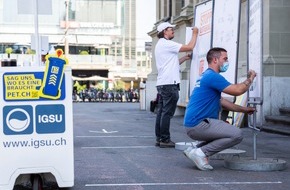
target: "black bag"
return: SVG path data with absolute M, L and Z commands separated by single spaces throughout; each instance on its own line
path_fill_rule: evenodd
M 150 111 L 154 113 L 155 109 L 158 104 L 159 98 L 160 100 L 160 95 L 157 93 L 156 99 L 151 101 L 150 104 Z
M 158 103 L 156 100 L 151 100 L 150 103 L 150 111 L 154 113 L 156 107 Z

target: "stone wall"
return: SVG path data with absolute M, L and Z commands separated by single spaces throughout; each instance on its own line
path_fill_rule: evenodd
M 258 123 L 264 123 L 264 115 L 274 115 L 279 114 L 279 107 L 290 107 L 290 27 L 289 21 L 290 15 L 290 0 L 263 0 L 263 45 L 263 61 L 262 65 L 263 79 L 263 104 L 258 108 L 260 117 Z M 247 1 L 243 0 L 241 6 L 239 49 L 238 72 L 238 80 L 246 76 L 247 66 Z M 182 104 L 188 101 L 188 88 L 189 78 L 190 62 L 182 64 L 181 69 L 181 85 L 180 98 L 178 103 Z M 171 21 L 178 23 L 178 27 L 175 32 L 175 41 L 182 43 L 185 43 L 185 27 L 190 25 L 193 20 L 189 15 L 172 18 Z M 157 92 L 155 87 L 157 74 L 153 52 L 152 68 L 152 72 L 148 77 L 146 88 L 147 88 L 146 95 L 146 103 L 148 109 L 151 100 L 155 98 Z M 156 31 L 152 30 L 149 34 L 153 37 L 153 51 L 157 40 Z M 179 107 L 176 113 L 179 115 L 184 113 L 184 110 Z M 190 8 L 188 10 L 193 10 L 194 6 L 188 5 Z M 181 12 L 184 13 L 188 11 L 186 10 Z

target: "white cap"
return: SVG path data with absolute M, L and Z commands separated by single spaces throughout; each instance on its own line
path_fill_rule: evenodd
M 159 24 L 157 28 L 158 33 L 159 33 L 166 29 L 167 28 L 173 28 L 177 25 L 172 25 L 168 22 L 164 22 L 164 23 Z

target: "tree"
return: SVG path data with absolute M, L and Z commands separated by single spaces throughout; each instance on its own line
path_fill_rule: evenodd
M 89 55 L 88 51 L 84 51 L 84 50 L 80 52 L 80 55 Z
M 11 47 L 5 49 L 5 53 L 9 54 L 8 55 L 8 58 L 10 58 L 10 55 L 13 51 Z

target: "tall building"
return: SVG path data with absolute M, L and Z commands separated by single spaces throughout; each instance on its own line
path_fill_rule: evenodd
M 125 41 L 124 45 L 125 47 L 125 57 L 128 61 L 129 60 L 135 59 L 136 49 L 136 4 L 135 0 L 126 0 L 128 1 L 124 1 L 123 11 L 124 17 L 123 23 L 124 29 L 123 38 Z
M 38 29 L 39 35 L 47 38 L 49 46 L 47 48 L 42 45 L 42 49 L 46 49 L 59 48 L 63 49 L 67 57 L 72 68 L 73 75 L 79 77 L 86 77 L 98 75 L 109 79 L 105 82 L 107 87 L 113 87 L 116 80 L 123 80 L 127 84 L 131 85 L 133 80 L 134 88 L 138 86 L 140 80 L 146 80 L 147 75 L 150 71 L 151 64 L 141 64 L 137 65 L 137 60 L 142 58 L 136 58 L 137 54 L 136 49 L 136 0 L 131 0 L 38 0 L 39 7 L 38 12 Z M 35 59 L 29 49 L 34 49 L 33 42 L 35 38 L 32 35 L 36 33 L 35 28 L 35 18 L 33 8 L 30 13 L 27 7 L 32 8 L 34 5 L 32 0 L 23 1 L 21 0 L 0 0 L 0 48 L 1 58 L 5 58 L 5 50 L 11 46 L 13 50 L 12 57 L 17 59 L 18 65 L 22 65 L 24 59 L 34 63 Z M 45 4 L 46 7 L 40 7 Z

